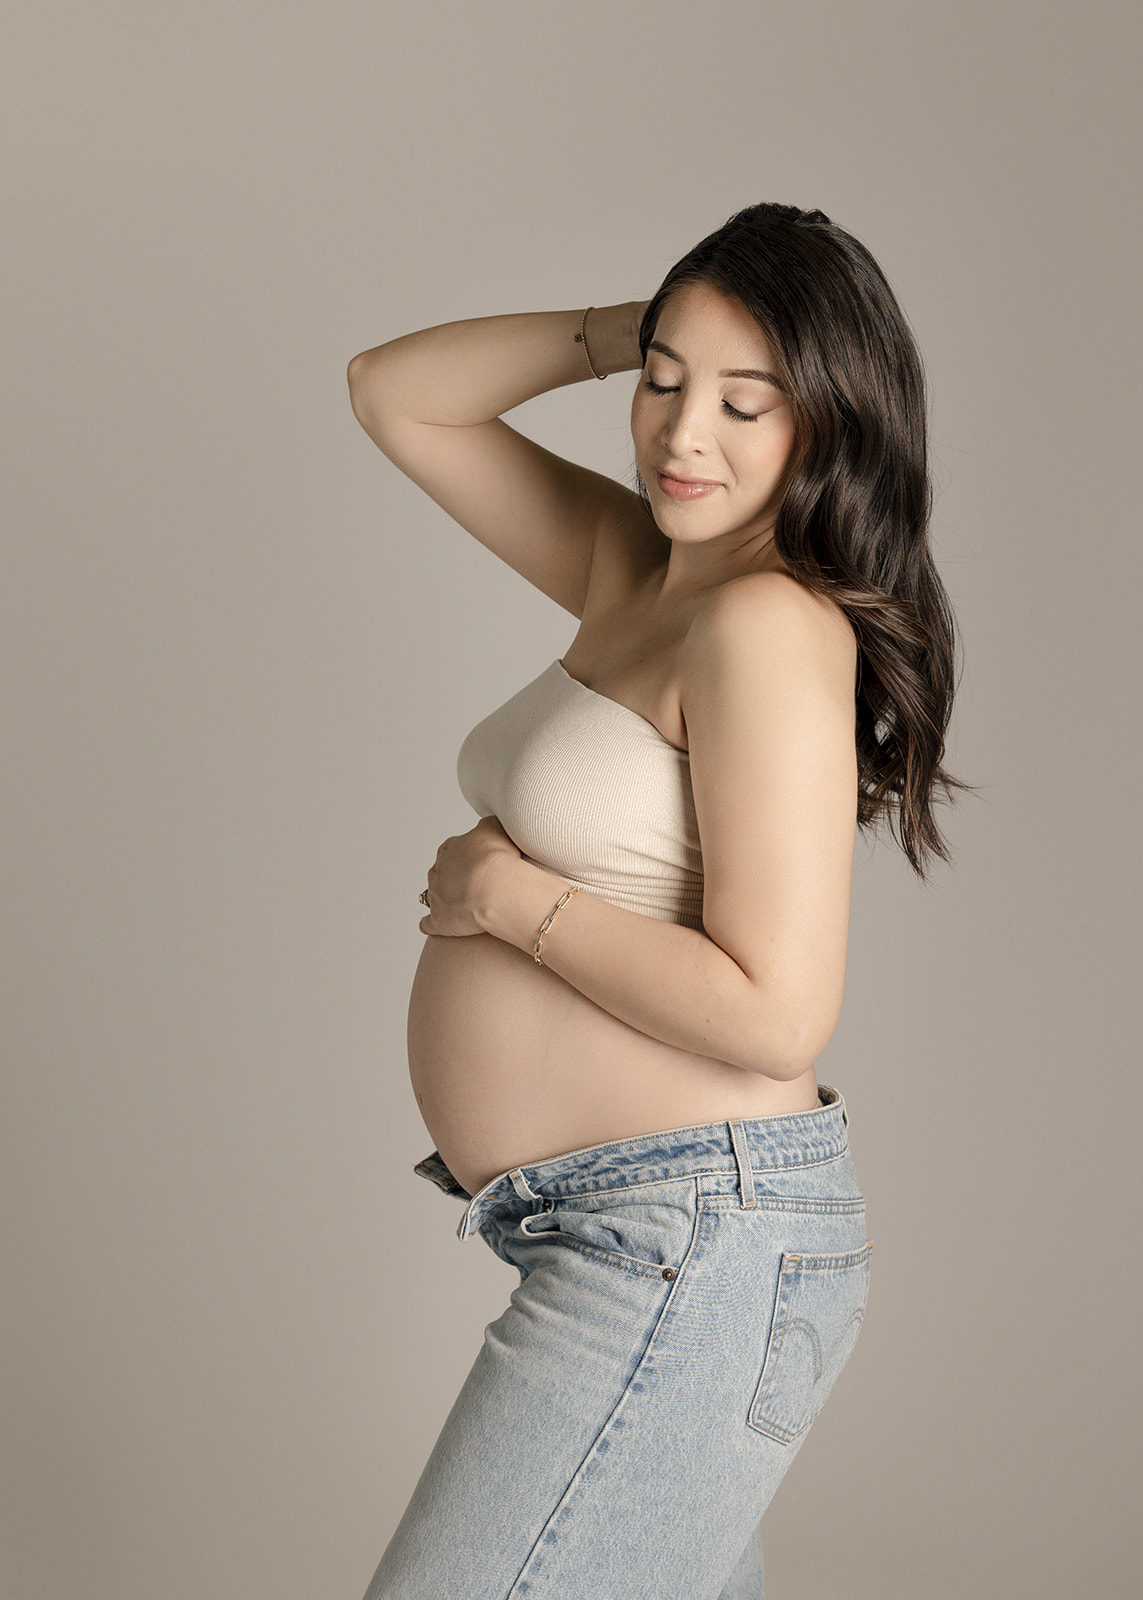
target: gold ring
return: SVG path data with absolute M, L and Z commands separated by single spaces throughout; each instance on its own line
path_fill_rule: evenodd
M 427 907 L 429 906 L 428 889 L 426 888 L 420 893 L 419 900 L 421 904 Z

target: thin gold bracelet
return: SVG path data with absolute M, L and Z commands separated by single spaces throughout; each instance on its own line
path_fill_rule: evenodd
M 569 887 L 557 902 L 541 926 L 533 947 L 533 956 L 536 963 L 542 965 L 546 965 L 542 959 L 542 948 L 543 940 L 558 913 L 575 893 L 579 892 L 578 887 Z
M 595 309 L 592 305 L 585 309 L 581 318 L 580 330 L 575 336 L 575 342 L 582 343 L 586 360 L 592 375 L 600 381 L 604 381 L 607 375 L 597 373 L 592 362 L 588 349 L 585 333 L 586 316 L 590 310 Z

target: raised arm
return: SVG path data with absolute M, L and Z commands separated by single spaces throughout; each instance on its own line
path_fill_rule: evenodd
M 591 365 L 579 335 L 583 310 L 510 314 L 444 324 L 404 336 L 353 357 L 347 369 L 351 400 L 356 418 L 385 455 L 476 538 L 573 615 L 582 615 L 595 539 L 601 526 L 621 524 L 644 516 L 638 497 L 613 480 L 556 456 L 501 421 L 501 414 L 544 392 L 572 383 L 639 368 L 638 331 L 643 301 L 591 309 L 584 330 Z

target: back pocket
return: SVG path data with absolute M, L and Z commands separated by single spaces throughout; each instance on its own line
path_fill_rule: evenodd
M 859 1250 L 839 1255 L 783 1255 L 779 1276 L 777 1300 L 763 1367 L 748 1419 L 750 1426 L 785 1445 L 801 1437 L 816 1417 L 854 1346 L 862 1322 L 867 1299 L 871 1242 Z

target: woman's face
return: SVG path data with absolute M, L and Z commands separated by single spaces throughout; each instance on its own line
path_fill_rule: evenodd
M 742 304 L 711 285 L 697 282 L 674 291 L 663 306 L 632 405 L 631 426 L 637 462 L 657 525 L 669 539 L 690 544 L 718 542 L 738 551 L 754 537 L 768 543 L 781 502 L 779 486 L 794 446 L 795 431 L 791 405 L 775 379 L 775 358 L 764 334 Z

